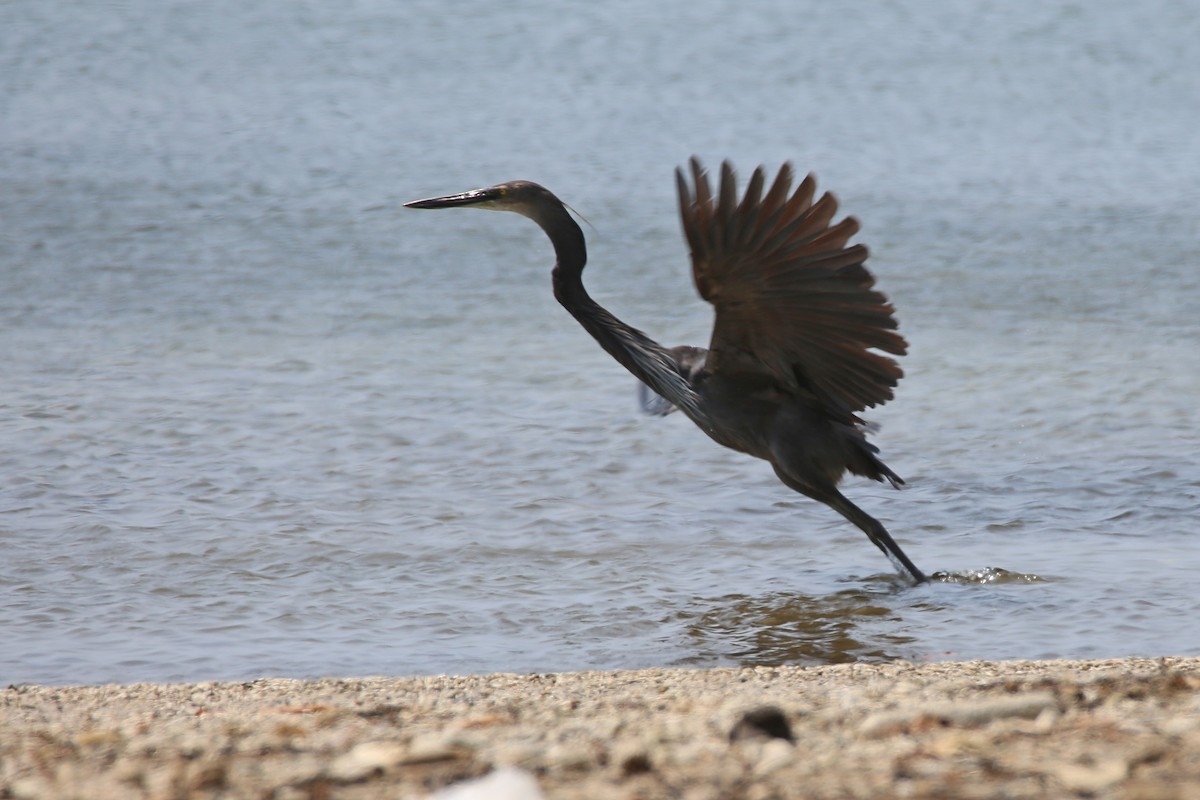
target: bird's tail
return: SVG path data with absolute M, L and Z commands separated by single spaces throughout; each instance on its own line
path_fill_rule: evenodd
M 847 467 L 851 473 L 882 482 L 886 480 L 894 488 L 900 488 L 906 482 L 878 458 L 879 449 L 866 440 L 863 429 L 857 427 L 852 429 L 853 433 L 854 455 L 848 459 Z

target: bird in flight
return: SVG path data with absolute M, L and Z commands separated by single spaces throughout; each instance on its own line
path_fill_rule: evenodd
M 649 388 L 642 404 L 655 414 L 678 408 L 717 443 L 770 462 L 780 480 L 791 489 L 831 507 L 862 530 L 901 572 L 919 584 L 928 581 L 881 524 L 837 490 L 846 471 L 899 487 L 904 481 L 879 459 L 860 412 L 890 400 L 903 371 L 892 357 L 907 352 L 892 308 L 866 268 L 867 248 L 848 241 L 860 228 L 852 216 L 833 223 L 838 201 L 828 192 L 816 198 L 816 181 L 810 173 L 794 188 L 791 164 L 784 164 L 768 188 L 764 169 L 756 168 L 740 197 L 733 168 L 725 161 L 715 191 L 698 159 L 692 158 L 688 170 L 676 170 L 682 227 L 691 253 L 694 282 L 701 297 L 715 307 L 715 321 L 709 347 L 664 347 L 594 302 L 582 283 L 587 251 L 583 234 L 563 202 L 538 183 L 518 181 L 405 204 L 414 208 L 469 207 L 517 212 L 538 224 L 551 241 L 557 258 L 552 274 L 554 295 L 604 349 Z

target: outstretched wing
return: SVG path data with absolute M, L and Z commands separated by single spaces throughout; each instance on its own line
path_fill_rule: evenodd
M 816 183 L 810 174 L 792 191 L 792 168 L 786 163 L 765 195 L 763 168 L 756 169 L 740 202 L 737 195 L 736 178 L 728 162 L 722 165 L 719 193 L 714 197 L 701 164 L 694 158 L 690 161 L 692 188 L 681 169 L 676 171 L 683 228 L 692 253 L 694 281 L 701 296 L 715 307 L 716 319 L 706 363 L 706 371 L 753 381 L 766 378 L 789 391 L 812 395 L 832 413 L 847 415 L 887 402 L 903 373 L 895 360 L 880 352 L 902 356 L 907 349 L 886 297 L 873 289 L 874 279 L 864 266 L 868 251 L 862 244 L 846 245 L 859 226 L 852 217 L 831 225 L 838 206 L 834 197 L 827 193 L 814 202 Z

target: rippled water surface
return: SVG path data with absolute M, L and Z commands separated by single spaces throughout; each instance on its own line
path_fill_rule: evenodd
M 1200 411 L 1200 105 L 1200 22 L 1189 2 L 959 3 L 928 11 L 888 1 L 848 14 L 835 5 L 620 2 L 566 9 L 554 4 L 217 2 L 198 4 L 7 3 L 0 8 L 0 590 L 0 681 L 46 683 L 912 659 L 1087 657 L 1200 653 Z M 894 301 L 911 348 L 896 401 L 872 415 L 885 460 L 910 483 L 902 493 L 853 479 L 845 493 L 885 523 L 919 565 L 944 579 L 910 588 L 856 528 L 778 484 L 767 465 L 715 446 L 683 419 L 639 417 L 632 380 L 552 300 L 548 273 L 553 254 L 535 226 L 512 215 L 404 211 L 403 201 L 522 177 L 547 184 L 591 220 L 588 283 L 599 302 L 667 344 L 706 342 L 711 314 L 693 291 L 675 213 L 671 169 L 692 154 L 749 167 L 792 159 L 859 216 L 880 286 Z

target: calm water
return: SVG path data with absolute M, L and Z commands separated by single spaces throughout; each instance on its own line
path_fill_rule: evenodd
M 83 682 L 913 659 L 1200 654 L 1200 277 L 1199 18 L 1190 2 L 875 4 L 848 15 L 836 4 L 623 1 L 564 10 L 558 3 L 268 2 L 4 3 L 0 18 L 0 682 Z M 884 457 L 910 484 L 902 493 L 855 479 L 844 490 L 891 529 L 922 569 L 952 573 L 956 580 L 911 589 L 856 529 L 777 483 L 767 465 L 716 447 L 682 418 L 640 418 L 633 383 L 551 299 L 550 250 L 533 224 L 505 214 L 405 212 L 402 201 L 521 177 L 544 182 L 591 220 L 588 283 L 601 303 L 666 343 L 705 343 L 711 315 L 693 291 L 675 214 L 671 170 L 693 153 L 750 167 L 789 159 L 818 175 L 862 221 L 880 286 L 893 298 L 912 348 L 896 401 L 873 415 Z

